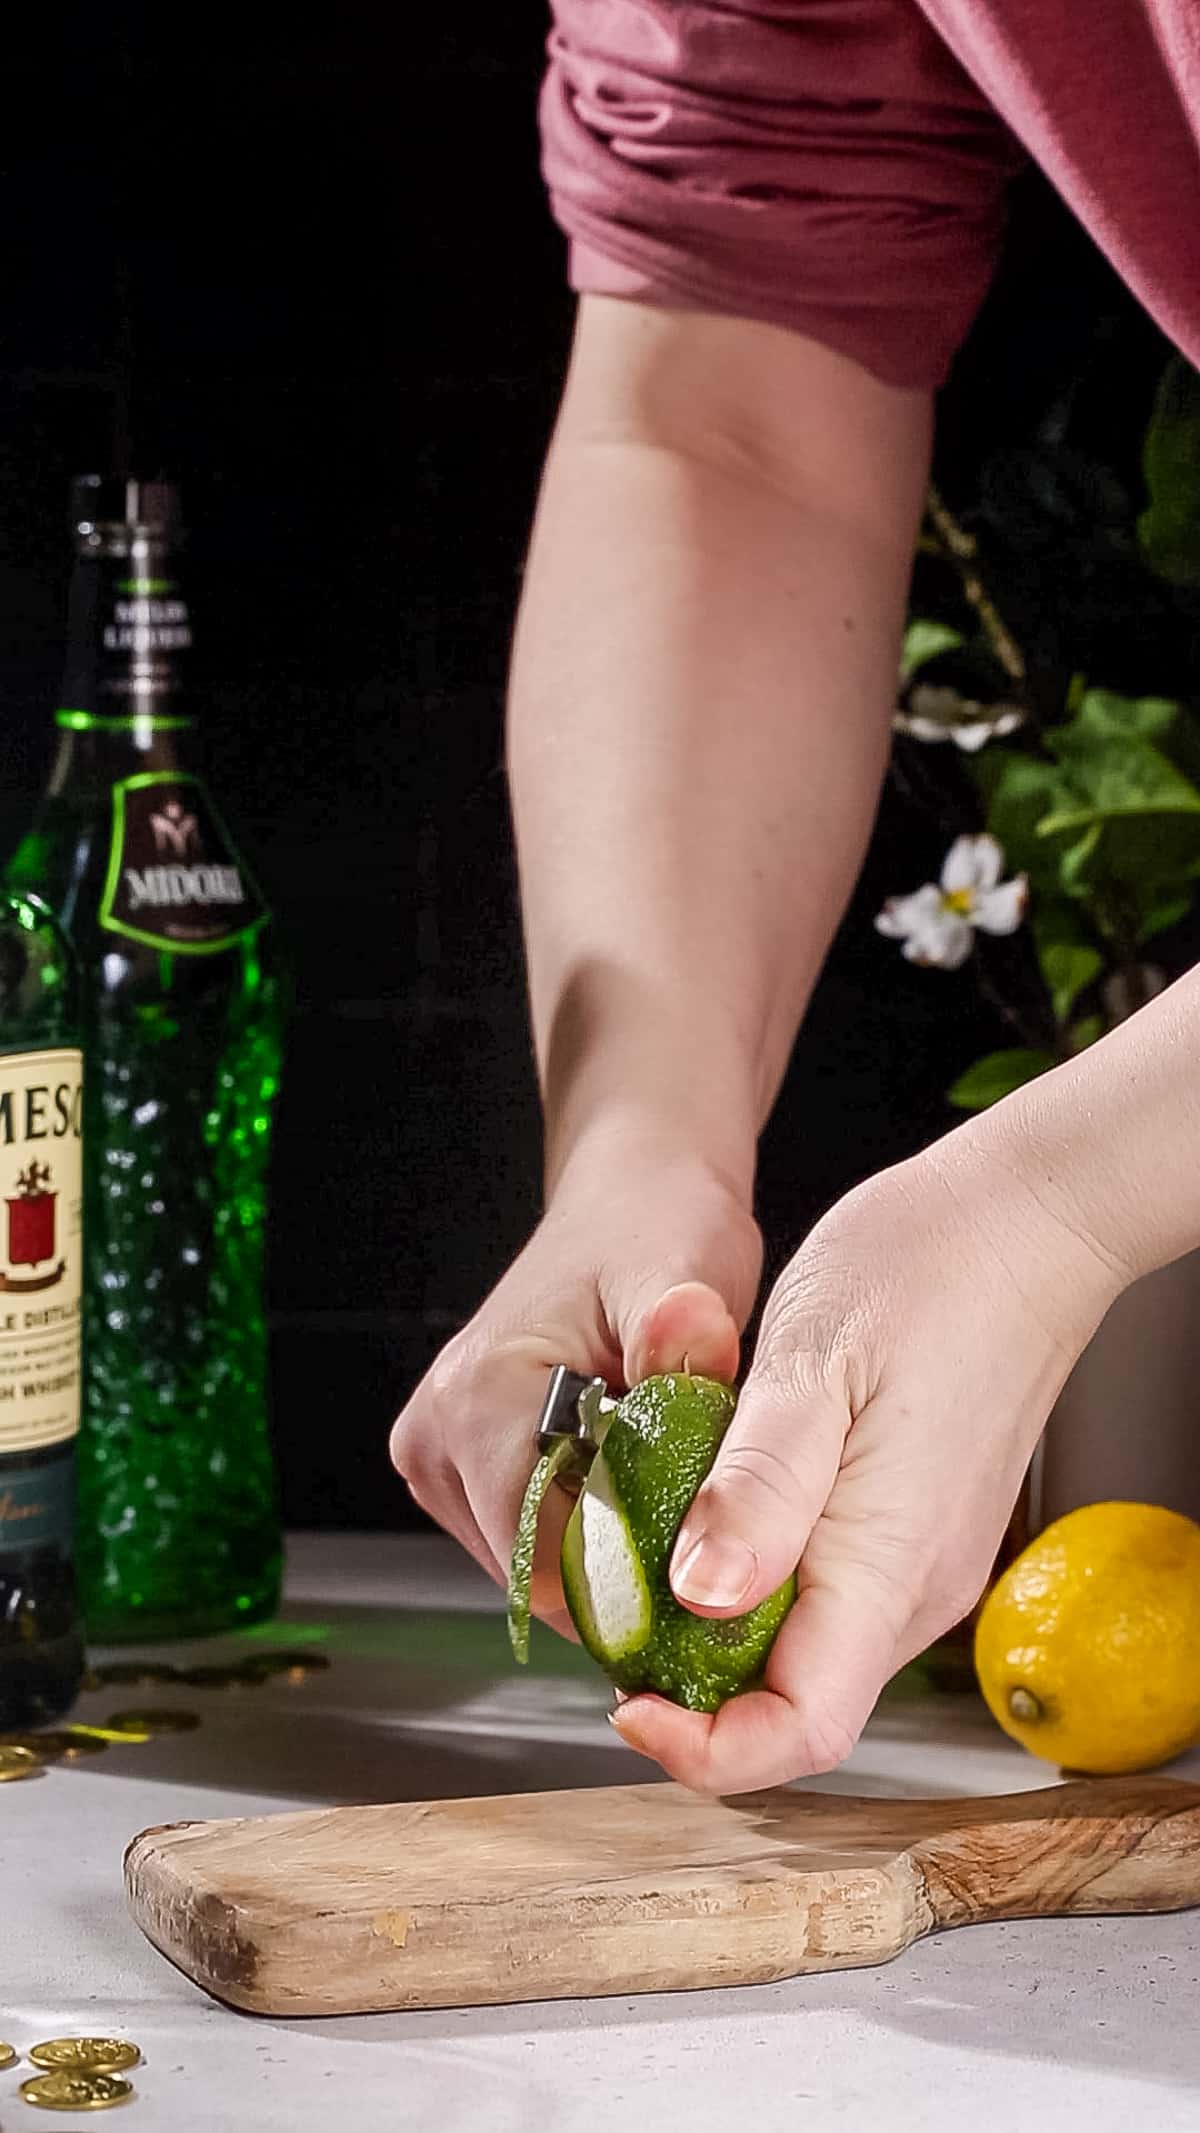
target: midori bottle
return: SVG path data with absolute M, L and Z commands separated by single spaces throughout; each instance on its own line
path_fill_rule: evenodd
M 272 965 L 270 916 L 196 764 L 194 709 L 184 681 L 191 620 L 180 579 L 176 492 L 167 484 L 93 478 L 75 484 L 72 517 L 76 547 L 57 757 L 41 813 L 8 870 L 10 887 L 42 896 L 59 916 L 80 962 L 86 1085 L 84 1367 L 76 1549 L 85 1620 L 97 1640 L 201 1634 L 268 1614 L 279 1595 L 280 1542 L 267 1419 L 263 1259 L 268 1146 L 280 1061 L 280 986 Z
M 72 1562 L 74 1456 L 80 1409 L 81 1173 L 82 1096 L 74 979 L 69 949 L 49 910 L 36 899 L 0 894 L 0 1312 L 0 1731 L 49 1722 L 74 1701 L 83 1669 L 83 1648 Z

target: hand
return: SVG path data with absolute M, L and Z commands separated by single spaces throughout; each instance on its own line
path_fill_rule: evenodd
M 675 1595 L 701 1616 L 739 1615 L 767 1595 L 799 1563 L 799 1596 L 776 1641 L 761 1689 L 736 1697 L 710 1718 L 646 1694 L 620 1703 L 614 1721 L 626 1741 L 694 1789 L 727 1794 L 830 1770 L 849 1754 L 886 1680 L 968 1612 L 985 1584 L 1034 1446 L 1070 1368 L 1127 1276 L 1082 1230 L 1047 1208 L 1034 1185 L 980 1120 L 851 1193 L 818 1225 L 782 1277 L 769 1303 L 755 1361 L 716 1465 L 680 1530 L 671 1566 Z
M 534 1435 L 552 1366 L 562 1362 L 581 1372 L 602 1374 L 618 1390 L 656 1371 L 683 1367 L 731 1381 L 737 1371 L 740 1331 L 752 1305 L 761 1270 L 761 1244 L 752 1216 L 731 1186 L 703 1162 L 653 1134 L 594 1134 L 571 1154 L 536 1233 L 470 1324 L 448 1345 L 413 1395 L 392 1431 L 392 1457 L 418 1503 L 460 1541 L 497 1582 L 504 1584 L 522 1495 L 537 1455 Z M 551 1490 L 540 1523 L 532 1597 L 534 1612 L 571 1634 L 558 1576 L 558 1548 L 570 1505 L 564 1491 Z

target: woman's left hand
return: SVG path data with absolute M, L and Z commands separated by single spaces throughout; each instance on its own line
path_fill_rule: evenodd
M 820 1222 L 780 1279 L 768 1305 L 755 1360 L 719 1458 L 682 1526 L 672 1561 L 675 1595 L 698 1614 L 720 1618 L 745 1613 L 799 1565 L 799 1596 L 775 1643 L 761 1688 L 732 1699 L 713 1717 L 688 1712 L 652 1694 L 622 1701 L 614 1717 L 621 1737 L 689 1787 L 727 1794 L 830 1770 L 850 1753 L 887 1679 L 970 1611 L 986 1582 L 1033 1450 L 1066 1375 L 1129 1274 L 1040 1190 L 1036 1163 L 991 1114 L 853 1191 Z

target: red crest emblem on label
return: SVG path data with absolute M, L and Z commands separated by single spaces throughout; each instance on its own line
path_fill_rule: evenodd
M 35 1159 L 17 1178 L 17 1195 L 6 1199 L 7 1219 L 7 1257 L 9 1265 L 37 1267 L 53 1258 L 55 1250 L 58 1193 L 51 1189 L 50 1165 L 39 1165 Z M 31 1289 L 53 1286 L 61 1277 L 65 1269 L 61 1263 L 50 1274 L 27 1282 L 17 1282 L 10 1277 L 0 1283 L 6 1289 L 22 1288 Z

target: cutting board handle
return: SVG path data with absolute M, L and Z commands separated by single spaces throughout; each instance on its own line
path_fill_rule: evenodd
M 923 1879 L 931 1913 L 929 1929 L 1036 1915 L 1154 1912 L 1200 1905 L 1200 1786 L 1177 1781 L 1132 1778 L 1072 1782 L 1046 1792 L 1044 1817 L 1036 1812 L 1037 1795 L 1022 1795 L 1020 1818 L 964 1819 L 916 1838 L 909 1855 Z

